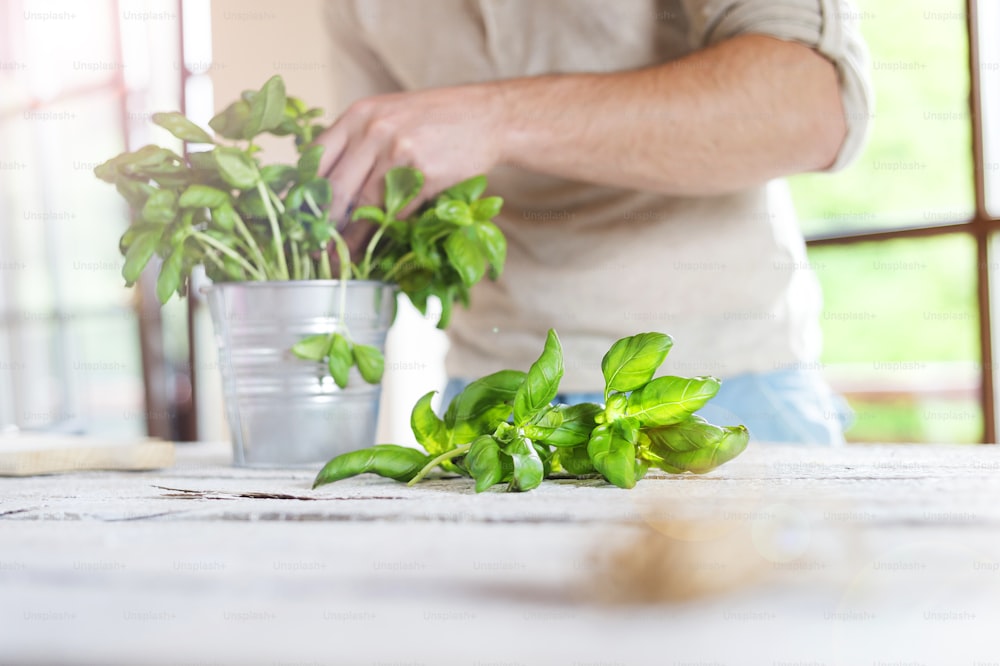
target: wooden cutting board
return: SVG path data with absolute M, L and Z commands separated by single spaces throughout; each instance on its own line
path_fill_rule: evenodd
M 172 466 L 174 462 L 174 446 L 172 442 L 150 438 L 132 439 L 110 439 L 25 433 L 11 435 L 0 435 L 0 476 L 26 476 L 90 470 L 150 470 Z

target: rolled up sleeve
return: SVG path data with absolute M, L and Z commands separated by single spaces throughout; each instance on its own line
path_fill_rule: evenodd
M 827 171 L 837 171 L 851 163 L 862 152 L 873 117 L 874 97 L 871 86 L 869 57 L 866 46 L 857 27 L 859 12 L 848 0 L 685 0 L 692 38 L 698 46 L 705 47 L 742 34 L 762 34 L 788 41 L 801 43 L 815 50 L 834 64 L 838 74 L 841 98 L 848 132 L 836 158 Z

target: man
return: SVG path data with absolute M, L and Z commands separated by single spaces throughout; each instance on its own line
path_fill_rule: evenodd
M 341 96 L 353 103 L 320 140 L 326 147 L 322 168 L 334 185 L 334 215 L 343 217 L 351 205 L 378 201 L 383 174 L 397 164 L 419 167 L 427 176 L 427 196 L 474 174 L 489 173 L 491 191 L 506 198 L 500 225 L 509 238 L 509 258 L 503 279 L 476 287 L 469 311 L 456 310 L 450 329 L 449 375 L 460 382 L 506 367 L 526 369 L 542 347 L 547 328 L 559 331 L 567 357 L 563 391 L 583 394 L 601 391 L 600 358 L 615 339 L 650 329 L 670 333 L 676 341 L 663 372 L 691 375 L 712 374 L 725 379 L 710 420 L 745 423 L 759 441 L 834 444 L 843 440 L 836 400 L 818 373 L 820 295 L 786 189 L 770 181 L 793 173 L 839 169 L 859 153 L 871 106 L 863 43 L 848 21 L 851 9 L 841 0 L 339 0 L 328 5 Z

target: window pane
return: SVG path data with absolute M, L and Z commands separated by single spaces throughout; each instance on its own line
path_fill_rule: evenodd
M 36 131 L 40 154 L 46 162 L 48 207 L 41 211 L 57 263 L 48 269 L 62 280 L 62 293 L 66 306 L 78 310 L 92 310 L 127 306 L 131 295 L 123 286 L 121 274 L 122 258 L 118 249 L 118 240 L 128 223 L 127 212 L 122 199 L 113 186 L 96 178 L 92 169 L 99 163 L 123 150 L 120 106 L 115 94 L 108 93 L 51 106 L 54 114 L 72 113 L 68 121 L 46 123 Z
M 105 83 L 114 78 L 123 68 L 114 51 L 115 41 L 113 33 L 114 17 L 113 3 L 108 0 L 90 0 L 83 2 L 68 0 L 25 0 L 22 11 L 14 16 L 14 22 L 9 32 L 10 38 L 16 41 L 15 51 L 30 65 L 30 90 L 33 98 L 48 99 L 68 90 Z
M 1000 416 L 1000 384 L 996 384 L 1000 381 L 1000 234 L 991 234 L 987 245 L 988 253 L 988 277 L 990 288 L 991 301 L 989 309 L 991 323 L 992 349 L 993 353 L 992 366 L 994 377 L 994 403 L 992 407 L 995 418 Z M 1000 435 L 995 443 L 1000 442 Z M 997 423 L 1000 423 L 999 417 Z
M 69 327 L 74 356 L 69 372 L 75 395 L 77 410 L 76 417 L 82 429 L 104 435 L 138 435 L 144 433 L 146 425 L 143 403 L 142 371 L 137 319 L 129 311 L 115 315 L 107 314 L 90 317 L 82 316 L 74 320 Z
M 45 208 L 42 189 L 45 169 L 34 146 L 35 130 L 39 123 L 16 114 L 0 122 L 0 142 L 8 148 L 13 167 L 0 172 L 0 239 L 4 240 L 0 248 L 0 261 L 5 261 L 4 265 L 16 268 L 7 272 L 3 297 L 0 301 L 0 311 L 8 312 L 25 310 L 34 312 L 49 311 L 54 307 L 52 276 L 47 266 L 49 248 L 45 245 L 41 216 Z
M 969 85 L 964 0 L 869 0 L 859 4 L 859 24 L 870 48 L 876 105 L 869 145 L 855 164 L 839 174 L 812 174 L 794 178 L 791 185 L 805 233 L 827 233 L 840 230 L 907 225 L 927 225 L 969 219 L 974 209 L 968 105 Z
M 982 107 L 981 111 L 984 133 L 984 170 L 986 182 L 986 203 L 989 214 L 1000 217 L 1000 127 L 997 120 L 1000 109 L 1000 42 L 996 38 L 997 26 L 1000 26 L 1000 4 L 994 0 L 985 0 L 978 3 L 979 47 L 979 70 Z
M 973 238 L 963 235 L 949 235 L 928 239 L 892 241 L 810 249 L 810 259 L 824 288 L 824 370 L 836 389 L 845 395 L 856 413 L 855 423 L 846 435 L 854 441 L 975 442 L 981 437 L 982 415 L 978 400 L 981 379 L 976 306 L 976 256 Z
M 0 348 L 0 367 L 7 368 L 11 389 L 8 421 L 0 426 L 14 425 L 23 428 L 33 428 L 46 427 L 68 418 L 67 399 L 64 382 L 61 377 L 62 361 L 57 343 L 56 326 L 53 318 L 24 313 L 19 316 L 11 316 L 6 320 L 9 325 L 5 348 Z

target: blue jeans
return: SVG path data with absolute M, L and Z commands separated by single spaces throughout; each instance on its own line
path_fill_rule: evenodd
M 719 392 L 698 414 L 715 425 L 747 425 L 753 441 L 805 445 L 839 445 L 844 443 L 843 431 L 849 425 L 853 415 L 843 398 L 834 393 L 818 371 L 808 369 L 789 369 L 762 373 L 750 373 L 725 379 Z M 566 393 L 557 395 L 556 402 L 567 404 L 586 402 L 603 403 L 603 393 Z M 442 409 L 468 384 L 468 380 L 451 378 L 443 394 Z

